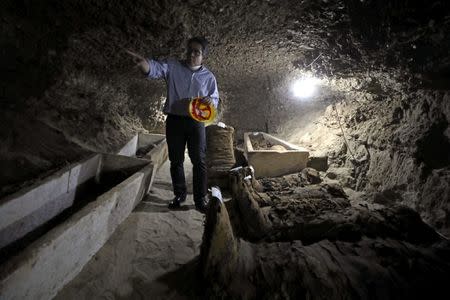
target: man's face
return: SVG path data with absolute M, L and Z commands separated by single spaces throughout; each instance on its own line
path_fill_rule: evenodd
M 188 45 L 187 54 L 187 61 L 189 65 L 193 67 L 202 65 L 203 56 L 202 45 L 198 43 L 194 42 L 193 42 Z

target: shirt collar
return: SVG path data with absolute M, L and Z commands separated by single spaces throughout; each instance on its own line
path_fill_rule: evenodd
M 201 67 L 196 70 L 192 70 L 187 63 L 187 61 L 185 60 L 183 60 L 183 65 L 191 71 L 193 72 L 197 72 L 203 69 L 204 68 L 203 64 L 201 65 L 199 66 Z

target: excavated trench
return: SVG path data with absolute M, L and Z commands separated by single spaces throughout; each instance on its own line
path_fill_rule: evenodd
M 208 141 L 209 149 L 227 149 L 226 162 L 212 170 L 215 184 L 224 185 L 223 192 L 232 195 L 224 204 L 215 200 L 207 215 L 201 255 L 163 278 L 170 288 L 187 297 L 242 298 L 369 298 L 430 297 L 442 289 L 449 278 L 450 198 L 450 11 L 448 1 L 376 1 L 372 0 L 274 1 L 137 1 L 132 3 L 117 1 L 7 1 L 1 4 L 1 35 L 0 138 L 0 198 L 8 197 L 48 177 L 68 165 L 85 159 L 94 152 L 115 153 L 137 133 L 164 133 L 165 118 L 161 111 L 165 98 L 165 83 L 144 79 L 124 51 L 130 49 L 143 55 L 156 58 L 183 57 L 186 39 L 194 35 L 204 35 L 210 41 L 211 51 L 204 64 L 217 76 L 221 101 L 217 120 L 232 127 L 231 137 L 216 144 Z M 251 170 L 246 169 L 244 138 L 245 132 L 263 132 L 309 150 L 310 161 L 304 171 L 277 177 L 246 180 L 242 173 L 228 174 L 230 168 L 240 166 L 251 176 Z M 308 98 L 298 98 L 291 91 L 292 82 L 307 75 L 319 81 L 315 94 Z M 173 213 L 173 223 L 199 229 L 200 222 L 190 224 L 184 216 Z M 127 222 L 145 224 L 144 209 Z M 118 293 L 121 297 L 146 297 L 134 290 Z M 275 146 L 262 140 L 253 142 L 258 150 Z M 188 233 L 190 244 L 200 245 L 200 235 Z M 137 276 L 132 288 L 138 289 L 145 277 Z M 155 203 L 161 204 L 171 196 L 163 192 Z M 201 276 L 207 289 L 188 277 Z M 182 287 L 169 283 L 180 278 L 188 281 Z M 152 216 L 153 225 L 165 222 Z M 152 149 L 138 150 L 140 157 Z M 227 245 L 224 252 L 214 245 Z M 188 283 L 200 288 L 190 290 Z M 217 258 L 230 262 L 227 266 Z

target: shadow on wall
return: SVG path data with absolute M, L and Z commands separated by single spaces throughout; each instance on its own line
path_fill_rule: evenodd
M 421 178 L 423 179 L 427 177 L 433 169 L 438 169 L 450 166 L 450 143 L 448 137 L 444 134 L 448 126 L 448 123 L 444 115 L 440 115 L 439 121 L 435 122 L 424 136 L 416 142 L 417 150 L 414 156 L 419 163 L 424 163 L 424 167 L 422 171 Z

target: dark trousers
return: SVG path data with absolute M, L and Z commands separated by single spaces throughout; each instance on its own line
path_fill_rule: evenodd
M 188 149 L 188 153 L 193 166 L 193 189 L 194 201 L 197 202 L 207 194 L 206 148 L 206 137 L 204 124 L 196 121 L 189 117 L 172 115 L 168 115 L 166 121 L 166 138 L 168 146 L 172 183 L 175 196 L 179 196 L 186 193 L 186 184 L 183 164 L 186 144 Z

